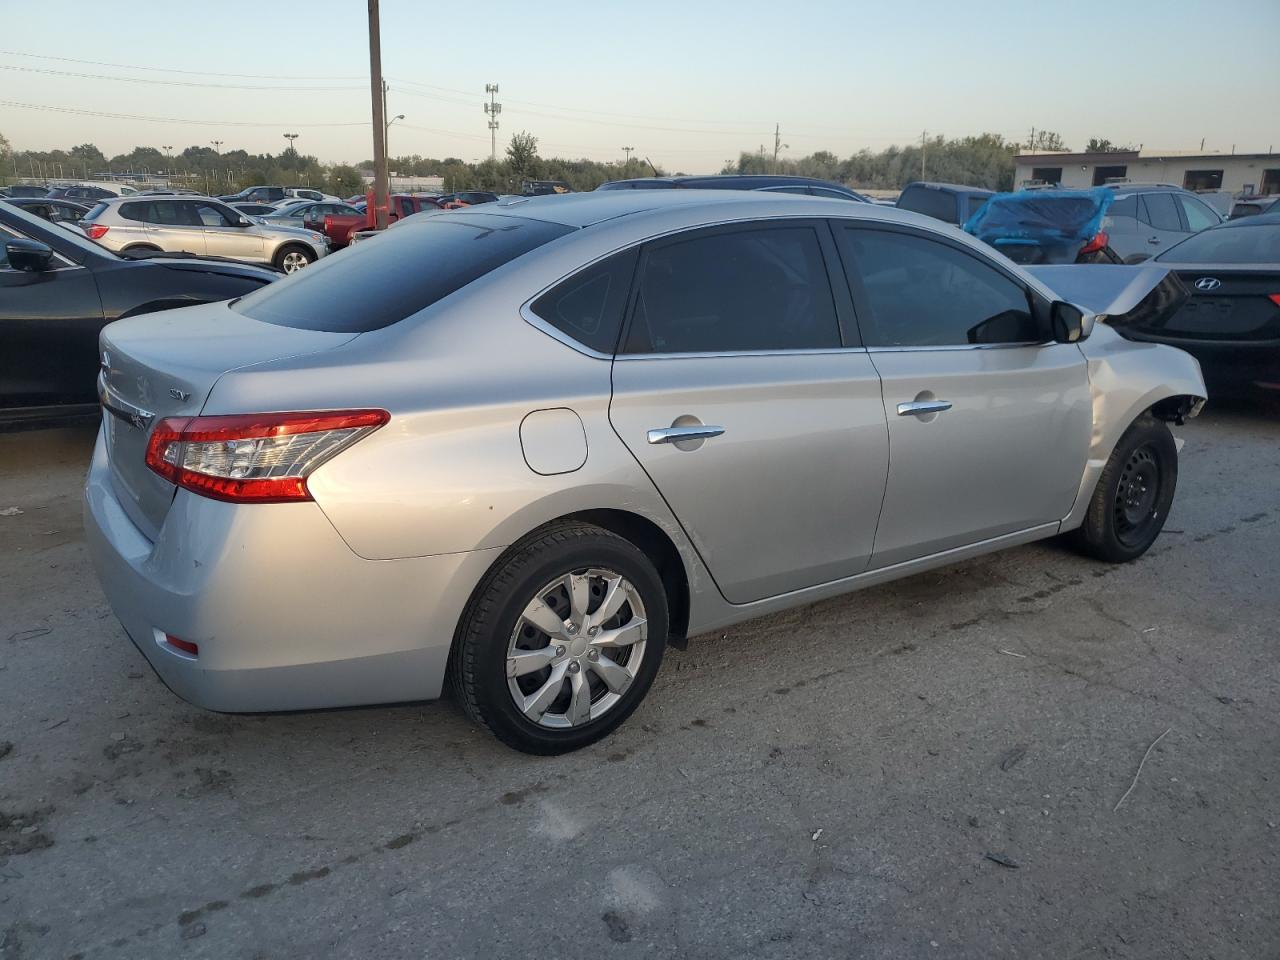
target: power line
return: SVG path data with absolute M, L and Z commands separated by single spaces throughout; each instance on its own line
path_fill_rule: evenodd
M 154 67 L 36 54 L 20 51 L 0 50 L 0 54 L 5 55 L 97 66 L 105 66 L 140 71 L 174 73 L 187 75 L 250 79 L 303 80 L 361 80 L 366 79 L 363 75 L 351 76 L 312 76 L 266 75 L 231 73 L 222 73 L 159 67 Z
M 146 77 L 125 77 L 67 71 L 7 64 L 0 64 L 0 69 L 72 78 L 139 83 L 150 85 L 158 84 L 183 87 L 225 89 L 323 92 L 363 89 L 355 86 L 293 86 L 206 83 L 192 81 L 170 80 Z
M 76 115 L 102 118 L 212 126 L 241 127 L 342 127 L 367 126 L 369 121 L 302 123 L 291 121 L 256 122 L 244 121 L 233 121 L 147 116 L 105 112 L 101 111 L 51 105 L 33 104 L 0 99 L 0 106 L 6 106 Z

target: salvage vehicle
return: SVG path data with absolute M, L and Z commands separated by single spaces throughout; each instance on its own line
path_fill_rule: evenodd
M 1243 400 L 1280 400 L 1280 212 L 1232 220 L 1193 235 L 1150 261 L 1151 267 L 1178 279 L 1189 295 L 1178 310 L 1147 310 L 1123 327 L 1123 335 L 1132 340 L 1166 344 L 1183 349 L 1198 360 L 1213 396 Z M 1078 290 L 1079 301 L 1101 303 L 1111 297 L 1110 286 L 1117 288 L 1132 284 L 1137 291 L 1152 284 L 1153 276 L 1135 283 L 1124 272 L 1135 268 L 1105 269 L 1118 274 L 1113 283 L 1108 276 Z
M 101 335 L 103 419 L 84 494 L 87 542 L 105 592 L 129 636 L 175 693 L 215 711 L 285 710 L 436 698 L 448 679 L 467 713 L 515 749 L 549 755 L 585 746 L 618 727 L 646 695 L 668 644 L 759 616 L 1060 533 L 1103 562 L 1137 559 L 1159 535 L 1174 497 L 1179 458 L 1168 424 L 1198 413 L 1206 391 L 1195 359 L 1171 347 L 1129 342 L 1115 332 L 1127 317 L 1081 310 L 980 242 L 929 218 L 875 205 L 737 191 L 626 190 L 497 203 L 408 221 L 378 238 L 232 303 L 114 323 Z
M 917 181 L 906 184 L 895 203 L 898 208 L 924 214 L 957 226 L 962 225 L 977 213 L 995 191 L 956 184 Z
M 374 231 L 372 216 L 368 211 L 367 201 L 362 201 L 353 207 L 357 212 L 350 214 L 325 213 L 321 220 L 307 222 L 308 226 L 322 230 L 335 250 L 351 244 L 353 233 Z M 438 197 L 412 194 L 393 194 L 388 199 L 388 225 L 420 212 L 442 209 Z
M 98 203 L 79 223 L 90 238 L 108 248 L 122 253 L 164 251 L 236 259 L 248 262 L 268 264 L 288 274 L 302 269 L 329 253 L 328 238 L 316 231 L 275 225 L 252 219 L 219 200 L 204 198 L 157 196 L 108 200 Z
M 98 334 L 107 322 L 132 315 L 228 299 L 257 289 L 281 276 L 274 271 L 246 265 L 187 259 L 130 259 L 117 255 L 86 239 L 7 203 L 0 203 L 0 430 L 53 425 L 97 413 Z
M 57 199 L 41 198 L 12 198 L 4 201 L 52 223 L 78 223 L 88 212 L 90 207 L 75 202 Z
M 1034 188 L 992 195 L 964 224 L 962 228 L 1021 265 L 1121 263 L 1123 259 L 1109 247 L 1109 235 L 1102 228 L 1103 218 L 1115 199 L 1114 193 L 1106 188 L 1089 190 Z

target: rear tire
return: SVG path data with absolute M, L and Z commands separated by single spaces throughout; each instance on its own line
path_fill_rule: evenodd
M 578 522 L 563 522 L 544 528 L 508 549 L 479 584 L 461 620 L 450 664 L 450 678 L 456 695 L 467 715 L 510 747 L 529 754 L 554 755 L 578 749 L 609 735 L 634 711 L 651 686 L 665 650 L 669 621 L 666 595 L 659 574 L 648 557 L 636 545 L 602 528 Z
M 1124 433 L 1104 467 L 1081 527 L 1068 535 L 1071 544 L 1086 555 L 1111 563 L 1129 562 L 1143 555 L 1155 541 L 1163 527 L 1173 500 L 1177 482 L 1178 464 L 1176 444 L 1168 425 L 1145 412 Z
M 291 274 L 308 266 L 317 259 L 316 254 L 308 248 L 295 244 L 291 244 L 282 248 L 276 253 L 273 263 L 276 268 L 287 274 Z

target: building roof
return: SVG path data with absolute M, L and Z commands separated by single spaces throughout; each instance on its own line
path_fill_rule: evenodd
M 1280 165 L 1280 154 L 1270 153 L 1192 153 L 1145 151 L 1116 151 L 1097 153 L 1033 153 L 1015 155 L 1015 164 L 1027 166 L 1048 166 L 1060 163 L 1099 164 L 1113 163 L 1117 164 L 1145 160 L 1210 161 L 1273 159 Z

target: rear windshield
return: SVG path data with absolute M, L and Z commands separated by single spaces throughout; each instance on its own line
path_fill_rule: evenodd
M 105 212 L 109 208 L 108 204 L 99 202 L 83 217 L 83 221 L 91 221 L 95 220 Z
M 497 268 L 575 229 L 561 224 L 504 216 L 454 214 L 426 217 L 378 237 L 325 258 L 299 274 L 244 296 L 233 306 L 238 312 L 257 320 L 288 327 L 331 332 L 365 332 L 389 326 L 421 310 Z
M 1156 260 L 1169 263 L 1216 264 L 1247 264 L 1280 263 L 1280 222 L 1211 228 L 1193 235 L 1159 255 Z
M 957 220 L 956 202 L 953 195 L 939 190 L 925 187 L 913 187 L 903 192 L 896 203 L 899 208 L 920 213 L 954 224 Z

